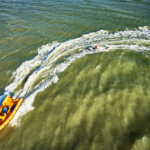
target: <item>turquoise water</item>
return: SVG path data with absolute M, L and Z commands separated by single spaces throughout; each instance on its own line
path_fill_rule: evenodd
M 98 0 L 76 0 L 72 1 L 66 0 L 59 0 L 53 1 L 49 0 L 39 1 L 31 1 L 14 0 L 8 1 L 0 0 L 0 94 L 0 101 L 7 94 L 14 97 L 25 96 L 25 100 L 14 117 L 6 128 L 0 131 L 0 149 L 27 150 L 41 149 L 48 150 L 146 150 L 150 150 L 150 93 L 150 87 L 149 83 L 150 73 L 150 8 L 150 4 L 149 0 L 132 0 L 120 1 L 108 0 L 104 1 Z M 95 46 L 96 44 L 99 48 L 94 51 L 89 51 L 85 48 Z

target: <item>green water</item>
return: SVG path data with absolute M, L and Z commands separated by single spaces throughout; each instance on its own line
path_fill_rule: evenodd
M 25 96 L 25 100 L 12 120 L 0 133 L 0 149 L 9 150 L 92 150 L 150 150 L 150 86 L 149 82 L 150 76 L 150 0 L 132 0 L 120 1 L 108 0 L 104 1 L 98 0 L 76 0 L 72 1 L 66 0 L 28 1 L 16 0 L 8 1 L 0 0 L 0 88 L 1 100 L 4 94 L 9 94 L 15 96 Z M 92 53 L 85 49 L 89 46 L 94 46 L 97 45 L 98 49 Z

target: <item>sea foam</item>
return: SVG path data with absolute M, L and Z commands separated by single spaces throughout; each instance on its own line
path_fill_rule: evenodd
M 102 30 L 84 35 L 80 38 L 72 39 L 62 43 L 55 41 L 51 43 L 44 45 L 36 51 L 38 54 L 31 60 L 23 62 L 13 73 L 12 76 L 15 78 L 13 82 L 6 87 L 4 95 L 10 94 L 15 92 L 14 97 L 25 97 L 25 99 L 14 117 L 9 124 L 12 126 L 16 126 L 20 124 L 20 118 L 28 112 L 34 109 L 33 103 L 37 93 L 42 91 L 53 83 L 57 83 L 58 79 L 58 73 L 62 72 L 74 61 L 79 58 L 83 57 L 88 54 L 92 54 L 96 53 L 105 52 L 118 49 L 126 49 L 136 51 L 150 51 L 150 44 L 148 45 L 150 41 L 150 32 L 149 27 L 139 27 L 138 29 L 132 30 L 118 31 L 114 33 L 109 33 L 108 31 Z M 94 47 L 96 44 L 99 48 L 94 51 L 88 51 L 86 48 L 89 46 Z M 21 83 L 23 84 L 22 89 L 16 90 Z M 41 78 L 38 82 L 37 80 Z

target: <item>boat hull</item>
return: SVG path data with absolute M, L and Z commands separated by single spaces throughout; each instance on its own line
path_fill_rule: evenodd
M 22 104 L 23 98 L 14 100 L 7 95 L 4 100 L 2 104 L 2 106 L 6 105 L 10 108 L 9 109 L 7 114 L 2 114 L 2 110 L 1 109 L 0 116 L 0 130 L 2 130 L 11 120 L 16 113 L 21 104 Z

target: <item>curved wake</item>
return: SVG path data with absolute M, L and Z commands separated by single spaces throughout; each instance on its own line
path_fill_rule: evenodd
M 61 43 L 55 42 L 45 45 L 38 49 L 38 55 L 31 60 L 23 62 L 13 73 L 15 80 L 9 85 L 5 89 L 5 93 L 3 94 L 8 94 L 15 93 L 14 97 L 26 95 L 26 98 L 22 105 L 15 116 L 11 122 L 11 126 L 19 125 L 19 118 L 26 113 L 34 108 L 32 105 L 33 102 L 37 93 L 44 90 L 46 87 L 50 86 L 52 82 L 57 84 L 58 79 L 57 74 L 64 71 L 73 61 L 79 58 L 83 57 L 88 54 L 98 53 L 104 51 L 108 51 L 118 49 L 125 49 L 137 51 L 150 51 L 150 29 L 147 27 L 140 27 L 136 30 L 131 30 L 121 31 L 113 33 L 109 33 L 108 31 L 102 30 L 84 35 L 82 37 L 74 39 Z M 86 46 L 94 46 L 97 45 L 98 49 L 93 52 L 86 50 Z M 22 85 L 19 89 L 17 88 Z

